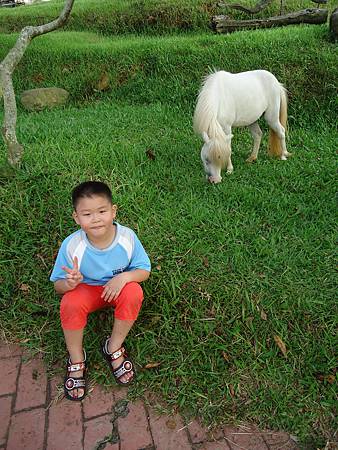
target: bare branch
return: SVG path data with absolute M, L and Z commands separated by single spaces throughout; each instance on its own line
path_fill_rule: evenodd
M 62 27 L 68 19 L 75 0 L 66 0 L 62 11 L 57 19 L 49 23 L 38 26 L 30 26 L 23 28 L 15 44 L 0 64 L 0 99 L 3 94 L 4 108 L 4 120 L 2 130 L 2 135 L 8 150 L 8 162 L 12 165 L 18 165 L 21 159 L 23 151 L 23 147 L 17 142 L 16 132 L 17 110 L 14 90 L 12 80 L 12 74 L 23 56 L 32 39 L 40 35 L 48 33 Z

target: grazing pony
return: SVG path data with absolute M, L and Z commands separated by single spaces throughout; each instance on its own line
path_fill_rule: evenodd
M 228 175 L 234 171 L 231 160 L 231 149 L 232 127 L 239 127 L 248 126 L 254 141 L 253 150 L 247 161 L 252 162 L 256 160 L 261 141 L 262 133 L 257 120 L 263 115 L 270 128 L 269 145 L 268 151 L 270 155 L 276 156 L 285 161 L 290 155 L 287 151 L 285 141 L 285 132 L 287 121 L 287 96 L 286 91 L 273 74 L 264 70 L 255 70 L 234 74 L 223 71 L 215 71 L 206 77 L 199 93 L 193 119 L 194 131 L 202 136 L 204 143 L 201 152 L 201 157 L 207 178 L 211 183 L 218 183 L 222 180 L 221 169 L 226 166 Z

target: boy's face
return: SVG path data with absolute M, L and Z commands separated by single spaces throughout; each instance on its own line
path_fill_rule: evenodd
M 112 223 L 116 216 L 116 205 L 112 205 L 110 201 L 104 196 L 98 195 L 94 195 L 91 197 L 80 198 L 77 204 L 76 209 L 73 213 L 73 217 L 76 222 L 86 233 L 89 238 L 97 238 L 104 237 L 111 232 L 113 226 Z

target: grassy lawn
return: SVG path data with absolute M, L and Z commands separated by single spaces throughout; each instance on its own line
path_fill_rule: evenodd
M 162 105 L 130 106 L 101 103 L 81 109 L 73 108 L 36 114 L 22 114 L 20 132 L 26 141 L 26 152 L 22 169 L 15 177 L 1 185 L 1 253 L 2 305 L 0 316 L 2 329 L 21 340 L 34 351 L 43 351 L 51 365 L 65 357 L 58 317 L 58 302 L 48 278 L 59 243 L 76 225 L 72 222 L 69 193 L 74 184 L 89 178 L 105 180 L 111 185 L 119 208 L 118 219 L 137 230 L 153 262 L 153 276 L 145 285 L 146 299 L 140 318 L 127 341 L 140 368 L 151 362 L 162 363 L 156 370 L 140 370 L 139 383 L 133 389 L 137 395 L 148 389 L 162 394 L 169 408 L 181 407 L 187 414 L 201 414 L 208 424 L 220 421 L 252 421 L 260 426 L 287 430 L 319 446 L 330 433 L 334 398 L 333 384 L 318 379 L 334 375 L 334 283 L 333 254 L 334 229 L 333 170 L 334 130 L 324 122 L 317 123 L 315 128 L 290 130 L 289 147 L 295 156 L 287 162 L 269 160 L 263 148 L 257 165 L 244 163 L 252 142 L 247 131 L 236 131 L 233 146 L 235 172 L 220 185 L 212 186 L 205 183 L 199 158 L 199 140 L 191 132 L 191 116 Z M 99 342 L 111 327 L 111 313 L 97 313 L 91 318 L 86 335 L 86 348 L 90 357 L 92 378 L 107 384 L 113 383 L 99 355 Z M 287 356 L 283 357 L 274 340 L 277 334 L 287 345 Z M 156 159 L 146 156 L 151 149 Z
M 147 391 L 156 392 L 167 410 L 179 410 L 188 417 L 198 415 L 209 425 L 241 422 L 293 433 L 305 450 L 323 448 L 335 433 L 334 413 L 336 378 L 335 332 L 336 322 L 334 255 L 335 224 L 334 167 L 337 134 L 334 113 L 337 81 L 336 47 L 327 40 L 327 26 L 306 26 L 214 36 L 203 21 L 211 14 L 204 1 L 114 2 L 114 11 L 125 12 L 128 36 L 106 36 L 123 32 L 105 21 L 109 1 L 102 1 L 102 10 L 93 16 L 94 2 L 77 0 L 68 31 L 55 33 L 34 40 L 13 77 L 18 98 L 23 89 L 55 85 L 70 90 L 71 100 L 65 108 L 37 113 L 18 112 L 18 139 L 26 146 L 22 166 L 11 179 L 0 179 L 0 329 L 7 337 L 21 342 L 35 353 L 42 352 L 52 371 L 62 371 L 66 355 L 59 320 L 59 301 L 48 279 L 58 247 L 65 236 L 77 228 L 71 217 L 70 191 L 76 183 L 97 178 L 110 184 L 118 210 L 118 221 L 136 230 L 151 258 L 154 272 L 144 285 L 145 302 L 139 319 L 128 338 L 128 346 L 139 367 L 138 383 L 133 386 L 130 396 L 141 396 Z M 233 142 L 234 173 L 218 185 L 207 185 L 199 156 L 201 141 L 192 131 L 192 115 L 201 78 L 213 67 L 234 71 L 262 68 L 273 71 L 290 91 L 288 150 L 294 154 L 287 162 L 270 159 L 266 154 L 267 126 L 257 164 L 249 165 L 245 162 L 253 144 L 248 130 L 235 130 Z M 103 311 L 90 316 L 85 342 L 92 380 L 109 385 L 114 383 L 99 353 L 99 343 L 112 327 L 111 312 Z M 16 40 L 11 23 L 22 24 L 36 11 L 51 17 L 63 2 L 58 0 L 49 4 L 0 13 L 1 43 L 0 60 Z M 177 24 L 186 13 L 192 24 L 183 35 L 181 25 L 168 30 L 169 14 L 176 14 Z M 155 27 L 136 28 L 154 10 L 160 19 Z M 97 83 L 103 73 L 109 74 L 109 89 L 98 92 Z M 309 7 L 308 2 L 288 2 L 288 8 Z M 284 356 L 275 341 L 280 337 L 288 350 Z M 0 164 L 6 160 L 5 149 L 2 145 Z M 148 363 L 159 363 L 155 369 L 145 369 Z

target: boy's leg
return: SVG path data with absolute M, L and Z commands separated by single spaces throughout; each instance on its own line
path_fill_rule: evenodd
M 84 361 L 83 344 L 83 333 L 84 329 L 76 330 L 69 330 L 63 329 L 66 344 L 70 359 L 72 364 L 76 364 L 80 362 Z M 68 393 L 75 398 L 84 396 L 84 390 L 80 388 L 75 388 Z M 81 378 L 83 375 L 83 371 L 74 371 L 69 375 L 73 378 Z
M 108 346 L 108 351 L 112 353 L 119 349 L 122 345 L 129 332 L 136 320 L 143 300 L 143 292 L 141 286 L 135 282 L 127 284 L 122 290 L 115 302 L 114 323 L 112 332 Z M 120 382 L 127 383 L 129 379 L 133 377 L 134 375 L 133 371 L 125 374 L 120 378 Z M 125 358 L 122 356 L 114 361 L 113 361 L 112 365 L 115 369 L 122 364 Z
M 119 349 L 122 345 L 130 330 L 134 324 L 135 320 L 120 320 L 115 318 L 112 333 L 109 342 L 108 349 L 110 353 L 112 353 Z M 125 374 L 121 377 L 121 382 L 128 382 L 128 380 L 134 376 L 133 371 Z M 112 364 L 115 369 L 123 363 L 124 357 L 125 356 L 121 356 L 121 357 L 115 360 Z
M 66 344 L 70 359 L 72 364 L 76 364 L 85 360 L 83 349 L 83 340 L 84 328 L 87 322 L 87 317 L 89 313 L 104 306 L 104 302 L 100 297 L 103 288 L 96 286 L 89 286 L 81 283 L 77 288 L 64 294 L 60 307 L 60 316 Z M 84 396 L 84 390 L 80 388 L 75 388 L 69 392 L 69 395 L 75 398 Z M 83 375 L 83 371 L 76 371 L 69 374 L 73 378 L 81 378 Z

